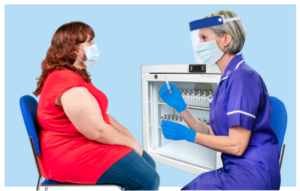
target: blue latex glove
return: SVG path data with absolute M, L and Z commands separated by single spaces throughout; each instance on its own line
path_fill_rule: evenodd
M 167 104 L 175 108 L 178 113 L 184 111 L 187 107 L 187 106 L 180 92 L 176 87 L 176 86 L 170 83 L 169 84 L 169 85 L 171 89 L 172 94 L 170 94 L 167 86 L 166 83 L 161 87 L 159 94 L 162 100 Z
M 164 135 L 166 139 L 179 140 L 185 140 L 190 142 L 194 142 L 196 134 L 196 131 L 190 129 L 178 123 L 166 120 L 162 120 L 162 124 L 161 126 L 163 134 Z

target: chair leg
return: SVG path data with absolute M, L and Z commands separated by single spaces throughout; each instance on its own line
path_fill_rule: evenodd
M 281 169 L 282 163 L 285 149 L 285 144 L 282 144 L 281 152 L 280 154 L 279 167 L 281 171 Z
M 39 191 L 40 190 L 41 176 L 40 174 L 38 180 L 38 181 L 36 189 L 36 191 Z

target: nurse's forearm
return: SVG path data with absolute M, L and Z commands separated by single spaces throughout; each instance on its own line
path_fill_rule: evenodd
M 202 123 L 190 112 L 188 108 L 187 107 L 184 111 L 180 112 L 180 114 L 183 118 L 189 127 L 193 130 L 200 133 L 209 135 L 213 133 L 210 127 L 211 126 L 205 125 L 207 124 Z
M 231 139 L 230 138 L 229 136 L 221 136 L 207 135 L 199 133 L 197 133 L 194 142 L 198 144 L 202 145 L 209 148 L 220 152 L 232 154 L 238 156 L 240 155 L 241 151 L 241 149 L 238 144 Z
M 110 122 L 112 125 L 113 126 L 123 133 L 129 136 L 133 137 L 129 130 L 127 129 L 115 120 L 111 115 L 107 114 L 109 117 Z

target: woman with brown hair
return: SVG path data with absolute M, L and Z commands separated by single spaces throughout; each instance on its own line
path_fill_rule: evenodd
M 135 190 L 140 189 L 153 190 L 157 190 L 159 186 L 159 176 L 156 171 L 155 161 L 145 152 L 139 143 L 131 134 L 127 129 L 120 124 L 110 115 L 106 113 L 108 104 L 108 100 L 104 93 L 97 89 L 92 83 L 86 68 L 90 66 L 96 62 L 99 56 L 99 50 L 93 40 L 95 36 L 93 29 L 88 25 L 82 22 L 70 22 L 59 27 L 53 36 L 51 44 L 46 56 L 41 65 L 42 73 L 37 83 L 37 89 L 33 92 L 35 96 L 40 96 L 37 114 L 37 118 L 40 125 L 40 132 L 38 136 L 41 148 L 41 153 L 38 159 L 42 174 L 46 179 L 61 182 L 88 184 L 113 183 L 123 185 L 126 189 Z
M 180 190 L 279 190 L 281 180 L 279 162 L 280 153 L 278 140 L 276 134 L 271 125 L 272 108 L 267 87 L 263 79 L 251 66 L 247 64 L 242 54 L 239 54 L 244 46 L 246 34 L 246 30 L 240 19 L 235 12 L 228 10 L 220 10 L 201 19 L 190 22 L 190 27 L 196 58 L 199 59 L 197 63 L 203 63 L 210 67 L 214 65 L 221 71 L 222 75 L 209 104 L 209 123 L 205 124 L 198 120 L 189 109 L 183 99 L 179 90 L 175 85 L 169 83 L 172 94 L 170 94 L 167 85 L 162 86 L 159 94 L 165 103 L 175 108 L 182 117 L 189 127 L 170 121 L 162 120 L 161 128 L 165 138 L 173 140 L 185 140 L 205 147 L 215 151 L 221 152 L 221 156 L 223 167 L 202 173 Z

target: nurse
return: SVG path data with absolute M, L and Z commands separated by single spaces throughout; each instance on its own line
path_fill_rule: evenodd
M 195 52 L 200 61 L 204 62 L 208 67 L 213 64 L 217 64 L 222 73 L 220 81 L 217 87 L 213 98 L 210 104 L 210 120 L 208 125 L 201 123 L 192 114 L 187 107 L 179 91 L 174 85 L 170 83 L 172 93 L 170 94 L 165 83 L 162 87 L 159 93 L 162 99 L 169 105 L 175 108 L 178 113 L 182 116 L 187 123 L 190 129 L 180 124 L 165 120 L 162 121 L 162 130 L 165 138 L 175 140 L 184 140 L 198 144 L 222 153 L 221 155 L 223 167 L 213 171 L 203 173 L 181 189 L 184 190 L 249 190 L 267 190 L 265 189 L 277 190 L 280 188 L 279 149 L 277 137 L 270 124 L 271 114 L 272 112 L 268 92 L 265 84 L 261 76 L 247 64 L 242 54 L 238 54 L 241 50 L 245 41 L 245 29 L 240 20 L 234 12 L 221 10 L 208 16 L 203 19 L 191 22 L 190 27 L 191 31 L 197 31 L 198 42 L 194 46 Z

